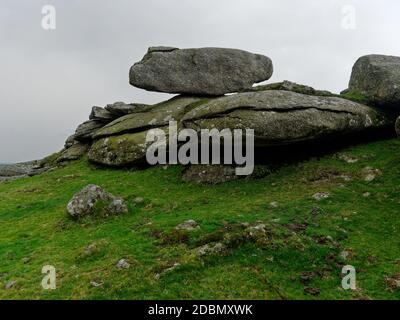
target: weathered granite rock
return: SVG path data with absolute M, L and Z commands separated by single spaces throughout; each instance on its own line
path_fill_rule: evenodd
M 220 95 L 240 91 L 244 89 L 251 88 L 253 84 L 269 79 L 273 72 L 272 62 L 268 57 L 236 49 L 214 48 L 182 49 L 167 47 L 152 47 L 141 61 L 133 65 L 130 71 L 130 84 L 137 87 L 152 91 L 200 95 Z
M 101 122 L 108 123 L 112 121 L 112 120 L 116 118 L 116 116 L 107 110 L 106 109 L 99 107 L 95 106 L 93 107 L 89 117 L 90 120 L 96 120 Z
M 105 108 L 106 110 L 115 116 L 118 117 L 133 113 L 143 112 L 148 111 L 148 110 L 153 107 L 151 105 L 143 104 L 131 103 L 133 104 L 127 104 L 123 102 L 116 102 L 112 104 L 108 104 Z
M 400 57 L 380 55 L 369 55 L 359 58 L 353 67 L 352 73 L 349 85 L 349 92 L 364 96 L 370 102 L 382 107 L 395 108 L 399 114 L 400 112 Z
M 110 123 L 93 134 L 93 138 L 97 139 L 103 137 L 124 133 L 142 131 L 150 128 L 168 125 L 169 121 L 179 121 L 190 109 L 193 104 L 202 100 L 201 98 L 195 97 L 178 96 L 156 105 L 147 112 L 129 114 L 121 117 Z
M 57 160 L 59 162 L 70 161 L 77 160 L 84 156 L 88 150 L 88 144 L 80 143 L 76 143 L 71 146 L 62 152 L 60 156 Z
M 104 126 L 104 123 L 100 121 L 94 120 L 88 120 L 78 126 L 75 132 L 74 139 L 75 140 L 83 142 L 92 140 L 92 137 L 93 133 Z
M 147 143 L 146 140 L 147 131 L 144 131 L 136 133 L 130 133 L 102 138 L 93 143 L 88 154 L 89 159 L 94 162 L 100 164 L 112 166 L 122 166 L 131 165 L 140 162 L 144 163 L 147 149 L 152 143 Z M 167 129 L 163 130 L 167 133 Z
M 395 124 L 395 129 L 398 136 L 400 137 L 400 117 L 398 117 Z
M 287 91 L 271 91 L 247 92 L 213 99 L 195 108 L 186 114 L 182 120 L 184 126 L 196 130 L 214 128 L 221 130 L 225 128 L 236 129 L 254 129 L 256 146 L 293 144 L 303 141 L 308 141 L 354 133 L 372 128 L 379 128 L 393 123 L 379 112 L 373 108 L 340 98 L 330 97 L 310 96 Z
M 80 143 L 79 142 L 75 140 L 75 134 L 73 134 L 69 136 L 65 142 L 64 146 L 65 148 L 69 148 L 70 147 L 76 143 Z
M 81 191 L 75 194 L 67 206 L 67 212 L 71 217 L 76 219 L 92 214 L 96 204 L 101 201 L 108 204 L 107 213 L 111 215 L 119 214 L 127 212 L 127 208 L 123 200 L 114 196 L 106 191 L 100 187 L 96 185 L 91 184 L 82 189 Z
M 317 90 L 309 86 L 300 84 L 286 80 L 282 82 L 281 82 L 255 86 L 242 92 L 253 92 L 271 90 L 279 90 L 290 91 L 309 95 L 324 96 L 335 96 L 334 94 L 328 91 L 324 90 Z

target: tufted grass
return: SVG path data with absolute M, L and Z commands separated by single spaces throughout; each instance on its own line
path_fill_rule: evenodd
M 389 286 L 385 278 L 400 274 L 400 139 L 391 139 L 343 149 L 339 153 L 359 159 L 356 163 L 349 164 L 333 154 L 284 167 L 264 178 L 253 180 L 240 180 L 214 186 L 202 186 L 182 182 L 180 176 L 182 168 L 178 166 L 152 168 L 144 171 L 135 171 L 95 168 L 84 159 L 57 170 L 33 177 L 0 184 L 0 299 L 369 299 L 400 299 L 400 290 Z M 121 216 L 104 219 L 98 217 L 88 218 L 80 222 L 69 220 L 64 209 L 72 195 L 90 183 L 98 184 L 113 194 L 123 196 L 128 203 L 129 213 Z M 233 247 L 225 254 L 199 259 L 187 259 L 196 246 L 218 236 L 232 224 L 262 221 L 271 233 L 272 241 L 266 244 L 245 242 Z M 341 267 L 346 264 L 353 265 L 357 271 L 357 291 L 346 291 L 341 288 Z M 57 271 L 57 289 L 46 291 L 41 288 L 41 270 L 43 265 L 54 265 Z M 173 228 L 187 219 L 195 219 L 201 228 L 185 235 L 174 234 Z M 367 166 L 380 169 L 382 174 L 370 182 L 365 182 L 363 169 Z M 128 260 L 132 267 L 123 271 L 116 268 L 116 262 L 122 258 Z M 330 198 L 318 202 L 311 197 L 317 192 L 330 192 Z M 15 279 L 17 283 L 12 289 L 5 289 L 5 283 Z M 166 273 L 161 272 L 179 261 L 180 266 Z M 319 289 L 319 295 L 309 295 L 306 288 Z M 134 197 L 144 197 L 144 203 L 135 204 Z M 309 280 L 300 279 L 307 272 L 312 275 Z M 91 281 L 104 283 L 99 287 L 92 287 Z M 271 207 L 270 202 L 278 202 L 278 208 Z M 90 245 L 94 245 L 94 251 L 85 250 Z M 348 182 L 343 176 L 352 177 Z M 370 197 L 362 196 L 369 191 Z

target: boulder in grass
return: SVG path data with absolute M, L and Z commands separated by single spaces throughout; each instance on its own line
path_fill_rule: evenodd
M 106 191 L 100 187 L 96 185 L 91 184 L 82 189 L 81 191 L 75 194 L 67 206 L 67 212 L 72 218 L 77 219 L 93 214 L 95 211 L 96 205 L 100 202 L 104 205 L 104 209 L 107 215 L 115 215 L 125 213 L 128 211 L 127 207 L 124 201 L 120 198 L 114 196 Z

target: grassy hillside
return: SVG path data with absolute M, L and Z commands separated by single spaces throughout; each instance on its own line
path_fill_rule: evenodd
M 400 138 L 347 148 L 335 154 L 284 167 L 262 179 L 236 181 L 214 186 L 201 186 L 182 182 L 180 177 L 181 167 L 153 168 L 142 171 L 129 171 L 95 168 L 84 160 L 41 175 L 0 184 L 0 299 L 7 299 L 211 299 L 400 299 L 400 289 L 396 289 L 396 280 L 400 278 Z M 90 183 L 98 184 L 113 194 L 123 196 L 129 204 L 129 213 L 122 216 L 106 218 L 91 217 L 79 222 L 67 218 L 65 208 L 72 195 Z M 229 236 L 234 238 L 239 223 L 261 221 L 268 227 L 268 241 L 258 242 L 247 240 L 239 237 L 240 241 L 231 241 L 228 252 L 199 258 L 192 254 L 196 247 Z M 357 291 L 346 291 L 341 288 L 341 267 L 346 264 L 353 265 L 357 271 Z M 48 264 L 57 268 L 57 290 L 46 291 L 41 288 L 41 267 Z M 189 233 L 173 231 L 176 225 L 192 218 L 200 224 L 199 229 Z M 122 271 L 115 265 L 122 257 L 131 263 L 131 267 Z M 318 192 L 329 192 L 329 198 L 317 202 L 312 196 Z M 374 180 L 367 182 L 365 178 L 371 170 L 377 173 Z M 353 163 L 345 162 L 343 155 L 359 159 Z M 5 284 L 12 280 L 18 281 L 12 288 L 6 289 Z M 135 204 L 134 197 L 144 197 L 144 203 Z M 167 271 L 175 262 L 181 265 Z M 102 284 L 95 288 L 90 281 Z

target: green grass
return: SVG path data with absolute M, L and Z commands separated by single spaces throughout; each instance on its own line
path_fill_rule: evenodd
M 202 186 L 182 182 L 180 176 L 182 168 L 176 165 L 166 168 L 156 167 L 142 171 L 132 171 L 96 168 L 83 160 L 41 175 L 0 184 L 0 299 L 365 299 L 400 299 L 400 289 L 389 288 L 384 278 L 400 274 L 400 140 L 393 139 L 348 148 L 340 152 L 360 160 L 349 165 L 335 154 L 284 167 L 264 178 L 240 180 L 214 186 Z M 98 184 L 113 194 L 123 196 L 128 203 L 129 213 L 121 216 L 105 218 L 91 217 L 77 223 L 66 216 L 66 205 L 73 195 L 89 183 Z M 223 235 L 229 227 L 239 223 L 261 221 L 267 226 L 271 239 L 266 243 L 244 241 L 232 247 L 223 255 L 195 258 L 191 254 L 196 246 Z M 341 267 L 346 264 L 353 265 L 357 271 L 357 291 L 346 291 L 341 288 Z M 41 289 L 42 267 L 49 264 L 57 268 L 57 290 L 46 290 Z M 184 235 L 176 235 L 172 230 L 177 224 L 192 218 L 200 224 L 200 229 Z M 363 180 L 363 169 L 367 166 L 380 169 L 382 174 L 370 183 Z M 131 268 L 122 271 L 115 267 L 121 257 L 131 262 Z M 330 198 L 318 202 L 311 197 L 317 192 L 330 192 Z M 181 265 L 157 278 L 156 274 L 170 266 L 179 261 Z M 318 288 L 320 292 L 318 296 L 306 294 L 305 287 Z M 308 283 L 301 282 L 301 275 L 307 272 L 311 275 Z M 9 290 L 3 286 L 12 279 L 18 283 Z M 133 199 L 140 196 L 145 199 L 143 204 L 135 204 Z M 90 286 L 91 280 L 104 283 L 99 287 Z M 344 251 L 350 253 L 346 261 L 339 254 Z M 272 201 L 280 203 L 276 209 L 269 206 Z M 93 244 L 96 249 L 89 252 L 84 249 Z M 350 176 L 352 181 L 345 181 L 342 175 Z M 366 192 L 371 193 L 369 197 L 362 196 Z

